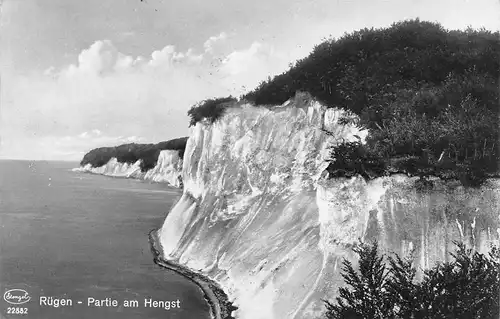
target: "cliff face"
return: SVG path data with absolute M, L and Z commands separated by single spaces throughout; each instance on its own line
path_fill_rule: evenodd
M 126 163 L 122 163 L 118 162 L 116 158 L 111 158 L 106 165 L 98 167 L 92 167 L 90 163 L 82 167 L 73 170 L 76 171 L 87 172 L 97 174 L 116 177 L 136 178 L 140 179 L 145 175 L 141 172 L 140 165 L 140 161 L 138 161 L 133 164 Z
M 380 178 L 367 183 L 362 178 L 342 179 L 327 179 L 324 173 L 330 147 L 342 141 L 364 140 L 367 134 L 353 126 L 338 124 L 339 118 L 345 115 L 343 111 L 325 108 L 305 95 L 300 94 L 283 106 L 271 110 L 245 105 L 228 109 L 225 115 L 213 125 L 198 123 L 193 129 L 186 147 L 182 172 L 184 187 L 183 195 L 167 216 L 159 233 L 163 254 L 172 260 L 196 270 L 218 281 L 239 308 L 234 315 L 242 319 L 301 318 L 317 318 L 325 311 L 321 299 L 332 297 L 341 281 L 339 267 L 342 257 L 353 258 L 350 247 L 358 239 L 378 239 L 385 250 L 405 253 L 414 250 L 420 265 L 426 267 L 438 260 L 445 260 L 447 252 L 452 249 L 451 240 L 463 240 L 484 251 L 488 243 L 499 238 L 499 188 L 495 181 L 479 190 L 465 189 L 457 185 L 436 182 L 434 186 L 420 191 L 414 179 L 403 176 Z
M 417 279 L 421 277 L 424 269 L 430 268 L 437 262 L 448 261 L 456 247 L 453 241 L 459 241 L 483 253 L 488 253 L 492 244 L 498 245 L 500 236 L 499 220 L 500 204 L 500 180 L 491 180 L 479 189 L 465 188 L 456 182 L 444 182 L 435 178 L 432 186 L 422 187 L 417 179 L 401 175 L 375 179 L 369 183 L 361 178 L 326 180 L 319 181 L 317 191 L 317 201 L 319 208 L 320 230 L 320 239 L 319 246 L 323 253 L 325 265 L 321 273 L 318 286 L 314 292 L 316 299 L 330 296 L 342 281 L 337 274 L 343 256 L 354 260 L 353 254 L 346 250 L 357 238 L 367 241 L 377 239 L 386 253 L 396 252 L 402 257 L 412 253 L 417 271 Z M 305 312 L 310 313 L 318 310 L 320 306 L 316 300 L 312 300 Z
M 182 188 L 182 179 L 181 175 L 182 171 L 182 158 L 179 157 L 179 152 L 171 150 L 163 150 L 159 154 L 156 166 L 152 169 L 147 171 L 144 177 L 145 180 L 149 180 L 157 182 L 164 182 L 168 183 L 173 186 L 178 188 Z
M 106 165 L 99 167 L 93 167 L 89 164 L 74 170 L 109 176 L 141 179 L 168 183 L 172 186 L 179 188 L 182 188 L 182 180 L 181 176 L 182 164 L 182 158 L 179 157 L 179 151 L 175 150 L 162 150 L 158 157 L 157 163 L 154 168 L 145 172 L 141 172 L 140 166 L 141 162 L 140 160 L 133 164 L 123 163 L 118 162 L 116 158 L 112 158 Z

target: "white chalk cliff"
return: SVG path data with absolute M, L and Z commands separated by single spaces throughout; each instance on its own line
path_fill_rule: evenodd
M 145 175 L 141 172 L 140 165 L 141 161 L 138 161 L 133 164 L 126 163 L 122 163 L 118 162 L 116 158 L 111 158 L 108 163 L 102 166 L 98 167 L 92 167 L 90 163 L 82 167 L 73 169 L 73 171 L 86 172 L 90 173 L 103 175 L 117 177 L 136 178 L 140 179 Z
M 499 182 L 494 180 L 479 189 L 465 189 L 457 183 L 436 181 L 432 190 L 419 190 L 415 185 L 416 179 L 403 176 L 382 177 L 366 183 L 361 177 L 329 179 L 324 174 L 329 154 L 328 148 L 344 140 L 356 141 L 358 135 L 363 142 L 368 133 L 353 126 L 338 124 L 338 119 L 346 112 L 335 109 L 327 109 L 306 94 L 298 94 L 294 99 L 272 110 L 246 105 L 229 108 L 224 116 L 214 124 L 198 123 L 193 129 L 186 147 L 182 170 L 184 186 L 183 195 L 167 216 L 159 233 L 163 254 L 168 258 L 202 273 L 219 282 L 236 306 L 235 317 L 245 319 L 319 318 L 325 311 L 321 298 L 332 298 L 342 280 L 338 274 L 342 257 L 353 258 L 350 246 L 358 240 L 378 239 L 383 249 L 405 254 L 413 248 L 420 267 L 429 267 L 435 261 L 443 261 L 453 248 L 452 240 L 461 240 L 485 252 L 490 242 L 499 242 Z
M 179 157 L 179 152 L 172 150 L 162 150 L 159 155 L 156 166 L 154 168 L 147 171 L 144 176 L 144 180 L 149 180 L 157 182 L 163 182 L 168 183 L 173 186 L 178 188 L 182 188 L 182 180 L 181 176 L 182 170 L 182 158 Z
M 89 164 L 82 167 L 73 169 L 73 171 L 85 172 L 115 177 L 121 177 L 141 179 L 159 182 L 167 183 L 174 187 L 181 188 L 182 186 L 181 172 L 182 168 L 182 158 L 179 157 L 179 152 L 175 150 L 162 150 L 159 155 L 155 167 L 145 172 L 141 172 L 140 166 L 141 162 L 140 160 L 132 164 L 118 162 L 116 158 L 111 158 L 108 163 L 100 167 L 93 167 Z

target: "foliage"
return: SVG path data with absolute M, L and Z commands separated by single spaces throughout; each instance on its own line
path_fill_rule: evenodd
M 331 155 L 334 159 L 327 168 L 330 177 L 351 177 L 359 174 L 368 180 L 381 175 L 386 171 L 385 163 L 379 158 L 368 152 L 367 148 L 363 147 L 360 142 L 345 142 L 332 149 Z
M 461 179 L 465 185 L 472 186 L 479 185 L 489 175 L 497 172 L 499 156 L 498 145 L 498 137 L 500 133 L 498 122 L 498 110 L 491 109 L 493 105 L 498 104 L 498 96 L 494 95 L 492 87 L 487 91 L 490 79 L 473 74 L 467 79 L 450 76 L 441 87 L 427 88 L 408 94 L 400 94 L 394 101 L 379 110 L 387 113 L 368 138 L 366 148 L 372 153 L 381 158 L 387 159 L 387 166 L 397 171 L 403 171 L 412 175 L 426 176 L 431 175 Z M 484 96 L 472 95 L 481 91 Z
M 190 127 L 195 125 L 203 119 L 207 119 L 211 123 L 213 123 L 221 117 L 224 113 L 225 109 L 237 100 L 231 96 L 228 97 L 211 99 L 209 99 L 202 101 L 195 105 L 191 107 L 187 114 L 190 116 Z
M 383 263 L 383 258 L 377 255 L 377 243 L 370 247 L 365 245 L 353 249 L 360 256 L 359 267 L 359 274 L 355 270 L 352 264 L 344 258 L 342 270 L 343 270 L 342 276 L 347 284 L 353 288 L 352 290 L 343 287 L 339 289 L 339 297 L 337 297 L 338 304 L 334 305 L 327 302 L 328 318 L 367 318 L 380 319 L 385 318 L 391 311 L 392 306 L 387 289 L 387 272 Z
M 466 186 L 479 186 L 488 175 L 498 173 L 499 151 L 499 125 L 498 120 L 500 104 L 498 91 L 500 75 L 500 33 L 481 30 L 450 31 L 437 24 L 416 19 L 394 23 L 391 27 L 379 29 L 365 29 L 346 34 L 339 39 L 330 39 L 316 46 L 310 55 L 291 66 L 288 71 L 263 82 L 254 90 L 241 97 L 258 105 L 279 105 L 294 96 L 296 91 L 306 91 L 326 106 L 346 109 L 361 117 L 360 125 L 371 131 L 364 152 L 383 160 L 388 172 L 396 171 L 423 176 L 434 174 L 442 177 L 460 179 Z
M 188 137 L 184 137 L 153 144 L 138 144 L 134 143 L 126 144 L 114 147 L 103 147 L 94 149 L 90 151 L 85 155 L 80 163 L 83 166 L 89 164 L 93 167 L 99 167 L 104 165 L 113 157 L 117 158 L 117 161 L 121 163 L 134 163 L 141 159 L 141 171 L 144 172 L 155 167 L 159 155 L 162 150 L 178 150 L 181 159 L 183 156 Z
M 500 252 L 495 246 L 487 256 L 466 248 L 464 244 L 455 242 L 457 249 L 453 261 L 435 265 L 433 269 L 425 270 L 423 279 L 417 283 L 415 279 L 416 271 L 410 258 L 402 259 L 396 255 L 387 257 L 383 254 L 379 254 L 377 244 L 361 244 L 355 251 L 359 257 L 359 271 L 355 270 L 350 261 L 343 259 L 342 276 L 348 287 L 339 288 L 339 296 L 334 303 L 326 301 L 326 319 L 404 319 L 408 318 L 419 319 L 497 319 L 500 314 Z

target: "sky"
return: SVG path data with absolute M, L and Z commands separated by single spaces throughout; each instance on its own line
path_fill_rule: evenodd
M 324 39 L 367 27 L 386 27 L 397 21 L 413 18 L 437 22 L 450 29 L 479 28 L 500 30 L 500 0 L 494 0 L 245 0 L 0 0 L 0 159 L 80 160 L 86 152 L 96 147 L 117 145 L 130 142 L 153 143 L 189 135 L 187 112 L 192 105 L 204 99 L 229 95 L 238 96 L 254 88 L 262 80 L 287 70 L 290 63 L 308 55 L 314 46 Z

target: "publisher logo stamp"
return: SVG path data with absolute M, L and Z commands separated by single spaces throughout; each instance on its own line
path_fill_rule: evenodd
M 15 305 L 20 305 L 29 302 L 31 299 L 28 292 L 22 289 L 10 289 L 4 293 L 3 298 L 7 303 Z

